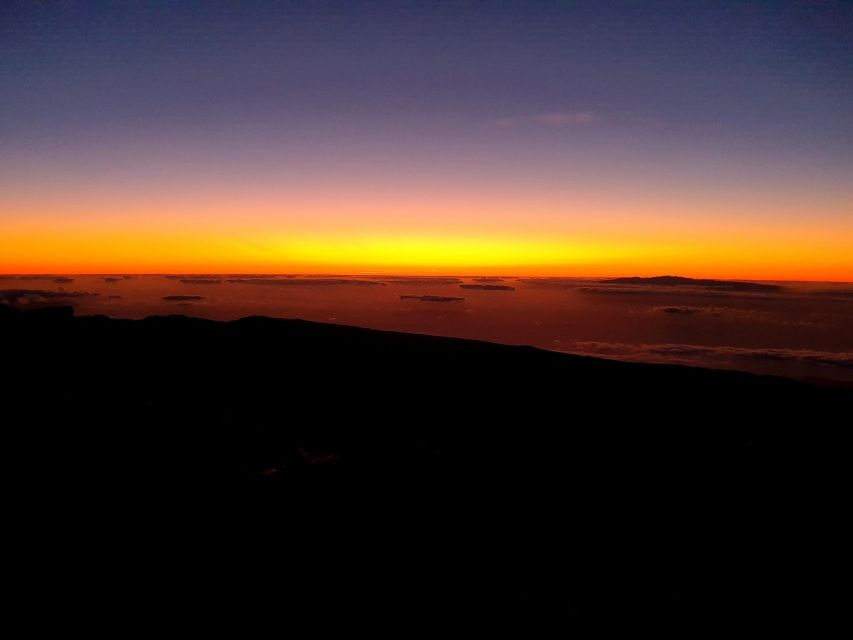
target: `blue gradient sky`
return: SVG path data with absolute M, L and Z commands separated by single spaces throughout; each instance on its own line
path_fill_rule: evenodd
M 836 256 L 808 277 L 853 277 L 853 256 L 844 262 L 844 247 L 853 248 L 853 4 L 847 2 L 75 2 L 0 2 L 0 231 L 66 233 L 67 240 L 48 238 L 58 264 L 80 264 L 77 238 L 91 221 L 115 218 L 116 228 L 143 228 L 153 238 L 181 218 L 185 233 L 205 227 L 234 229 L 234 220 L 245 220 L 254 233 L 321 239 L 324 228 L 395 234 L 402 244 L 424 233 L 468 236 L 493 224 L 496 236 L 549 237 L 581 226 L 606 246 L 608 229 L 637 228 L 636 243 L 652 255 L 650 231 L 669 238 L 673 220 L 695 230 L 718 228 L 713 246 L 725 274 L 797 276 L 794 261 L 809 260 L 791 244 L 798 233 L 815 233 L 821 254 Z M 725 233 L 773 239 L 761 265 L 726 264 Z M 678 269 L 677 260 L 620 261 L 604 251 L 602 270 L 612 263 Z M 191 215 L 180 207 L 196 198 L 196 203 L 230 203 Z M 486 213 L 501 201 L 518 203 L 514 213 Z M 36 269 L 20 255 L 0 267 Z M 299 262 L 283 249 L 281 267 Z

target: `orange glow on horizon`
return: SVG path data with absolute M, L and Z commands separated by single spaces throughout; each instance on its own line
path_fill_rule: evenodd
M 79 197 L 51 202 L 0 202 L 0 274 L 158 273 L 279 273 L 356 274 L 375 273 L 586 277 L 675 275 L 743 279 L 853 281 L 853 222 L 843 216 L 844 203 L 835 203 L 833 226 L 818 226 L 794 207 L 769 222 L 766 213 L 749 202 L 739 210 L 729 203 L 717 203 L 728 215 L 711 215 L 713 202 L 688 209 L 689 203 L 628 197 L 605 199 L 579 194 L 572 198 L 469 200 L 392 196 L 356 198 L 349 204 L 339 199 L 312 198 L 303 193 L 288 198 L 244 199 L 208 196 L 160 201 L 128 198 L 135 206 L 120 206 L 119 199 Z M 686 208 L 696 215 L 681 215 Z
M 759 243 L 751 236 L 729 239 L 716 237 L 650 238 L 621 238 L 556 236 L 552 237 L 460 236 L 413 236 L 401 234 L 341 236 L 271 234 L 266 235 L 183 232 L 125 232 L 106 230 L 97 231 L 52 233 L 20 232 L 4 234 L 0 242 L 0 273 L 16 274 L 53 273 L 279 273 L 354 274 L 373 272 L 411 274 L 467 274 L 582 277 L 675 274 L 695 277 L 843 281 L 853 281 L 849 239 L 820 237 L 807 242 L 801 234 L 791 234 L 785 242 Z

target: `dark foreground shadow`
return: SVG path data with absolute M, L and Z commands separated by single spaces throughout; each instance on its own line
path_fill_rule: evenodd
M 681 367 L 618 363 L 521 347 L 256 317 L 225 323 L 175 316 L 132 321 L 74 316 L 69 308 L 22 312 L 1 305 L 3 462 L 10 475 L 6 513 L 18 556 L 28 560 L 13 584 L 26 597 L 47 590 L 72 604 L 81 598 L 130 621 L 177 613 L 210 620 L 248 605 L 256 614 L 286 620 L 297 611 L 322 625 L 353 610 L 370 619 L 403 612 L 413 629 L 448 612 L 500 624 L 511 618 L 554 621 L 653 618 L 663 621 L 782 617 L 816 603 L 831 608 L 833 595 L 817 570 L 833 563 L 829 542 L 848 445 L 849 393 L 773 378 Z

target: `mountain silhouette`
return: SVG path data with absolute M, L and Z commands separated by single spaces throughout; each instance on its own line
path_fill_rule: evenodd
M 843 417 L 851 405 L 850 392 L 744 373 L 617 362 L 516 346 L 264 317 L 221 322 L 178 316 L 130 320 L 75 316 L 69 307 L 24 312 L 1 304 L 4 467 L 11 478 L 6 516 L 25 541 L 42 540 L 37 558 L 59 589 L 75 590 L 79 573 L 104 579 L 101 605 L 121 609 L 128 589 L 151 584 L 159 599 L 182 602 L 188 592 L 205 602 L 206 612 L 245 599 L 270 612 L 380 608 L 423 617 L 451 611 L 526 616 L 557 621 L 571 615 L 593 619 L 607 612 L 669 620 L 764 616 L 776 608 L 826 597 L 807 571 L 823 547 L 800 533 L 799 523 L 817 528 L 835 503 L 848 443 Z
M 675 286 L 690 286 L 733 291 L 778 292 L 783 290 L 782 286 L 778 285 L 728 280 L 698 279 L 676 276 L 656 276 L 654 277 L 625 277 L 602 280 L 601 283 L 624 285 L 649 285 L 670 287 Z

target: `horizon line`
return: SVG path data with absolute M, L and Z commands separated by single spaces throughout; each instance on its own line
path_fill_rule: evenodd
M 119 276 L 282 276 L 327 278 L 342 277 L 346 278 L 361 277 L 449 278 L 453 277 L 462 278 L 495 277 L 515 279 L 554 279 L 565 278 L 583 280 L 603 280 L 633 277 L 644 278 L 669 277 L 680 277 L 698 280 L 745 281 L 853 284 L 853 280 L 792 278 L 740 277 L 716 276 L 684 276 L 673 273 L 657 273 L 653 276 L 637 275 L 584 275 L 562 274 L 535 275 L 528 273 L 524 274 L 465 272 L 456 273 L 404 272 L 390 271 L 384 272 L 368 271 L 345 273 L 339 272 L 319 273 L 315 272 L 237 271 L 158 271 L 154 272 L 116 271 L 90 272 L 53 271 L 49 272 L 0 272 L 0 278 L 9 277 L 65 277 L 69 276 L 92 277 Z

